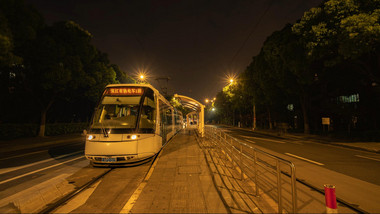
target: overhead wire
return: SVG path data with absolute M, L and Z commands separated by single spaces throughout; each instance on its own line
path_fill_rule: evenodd
M 256 30 L 258 26 L 261 22 L 269 10 L 272 6 L 274 2 L 274 0 L 272 0 L 264 12 L 260 17 L 256 23 L 253 26 L 250 32 L 239 49 L 237 51 L 231 60 L 230 65 L 231 68 L 234 61 L 246 44 L 252 35 Z

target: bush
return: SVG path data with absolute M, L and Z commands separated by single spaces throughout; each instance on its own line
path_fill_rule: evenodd
M 47 136 L 53 136 L 65 134 L 77 133 L 81 133 L 84 129 L 88 128 L 88 123 L 59 123 L 55 124 L 47 124 L 45 132 L 46 137 Z
M 29 137 L 33 137 L 37 136 L 39 128 L 39 124 L 0 124 L 0 140 L 8 140 L 12 139 Z M 77 133 L 81 133 L 84 129 L 88 128 L 88 123 L 56 123 L 52 124 L 46 124 L 45 135 L 48 136 L 53 136 L 66 134 Z

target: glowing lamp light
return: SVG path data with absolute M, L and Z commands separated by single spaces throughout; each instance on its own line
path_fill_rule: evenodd
M 215 108 L 210 109 L 213 111 L 215 111 Z
M 144 79 L 144 75 L 140 75 L 140 79 L 143 80 Z
M 229 80 L 231 84 L 235 81 L 231 78 L 230 80 Z
M 204 101 L 207 103 L 210 101 L 207 99 Z
M 87 139 L 90 140 L 94 139 L 94 136 L 93 135 L 89 135 Z
M 133 140 L 137 139 L 137 135 L 132 135 L 131 138 Z

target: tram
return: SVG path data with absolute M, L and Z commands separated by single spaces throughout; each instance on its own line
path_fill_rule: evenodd
M 113 84 L 106 87 L 93 116 L 91 124 L 86 136 L 85 153 L 85 157 L 90 161 L 92 166 L 122 165 L 141 162 L 157 154 L 164 145 L 178 132 L 182 129 L 182 124 L 183 118 L 181 112 L 179 112 L 152 86 L 148 84 Z

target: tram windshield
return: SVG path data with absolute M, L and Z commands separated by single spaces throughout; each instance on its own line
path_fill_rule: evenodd
M 154 133 L 156 114 L 156 108 L 154 100 L 153 91 L 151 93 L 147 93 L 144 99 L 144 102 L 140 102 L 142 96 L 116 96 L 108 95 L 104 96 L 94 115 L 92 126 L 91 129 L 111 129 L 117 131 L 113 133 L 118 133 L 117 130 L 124 132 L 128 130 L 131 132 L 139 128 L 140 132 L 149 133 Z M 142 105 L 140 109 L 140 104 Z

